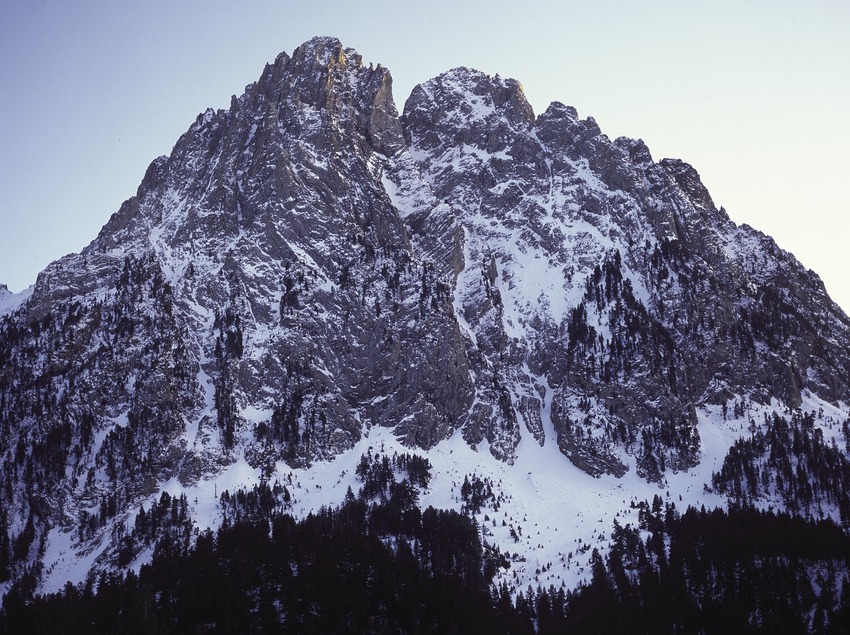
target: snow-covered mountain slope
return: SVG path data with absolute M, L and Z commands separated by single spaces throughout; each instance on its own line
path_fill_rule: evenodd
M 486 479 L 493 494 L 478 515 L 484 537 L 515 556 L 511 584 L 541 581 L 537 564 L 565 584 L 581 580 L 585 547 L 634 514 L 630 504 L 663 492 L 689 503 L 721 504 L 741 492 L 713 478 L 736 439 L 769 429 L 772 412 L 826 412 L 811 420 L 823 439 L 841 441 L 850 388 L 850 320 L 828 297 L 819 279 L 760 232 L 735 224 L 712 201 L 693 168 L 678 160 L 654 161 L 642 141 L 609 138 L 571 108 L 555 102 L 536 118 L 518 83 L 458 67 L 415 88 L 399 117 L 393 101 L 390 75 L 331 38 L 317 38 L 276 59 L 225 111 L 205 111 L 178 141 L 170 155 L 153 161 L 135 196 L 125 202 L 89 246 L 48 266 L 30 293 L 0 311 L 0 459 L 6 485 L 0 498 L 2 577 L 17 579 L 35 562 L 44 589 L 54 589 L 94 568 L 139 564 L 153 546 L 126 542 L 138 512 L 167 493 L 187 495 L 195 523 L 214 526 L 221 517 L 218 493 L 263 482 L 287 483 L 294 514 L 342 500 L 363 452 L 415 450 L 430 458 L 436 473 L 422 503 L 460 507 L 459 490 L 466 476 Z M 824 513 L 841 518 L 840 495 L 823 495 L 817 502 Z M 778 492 L 768 488 L 752 497 L 776 505 Z
M 31 287 L 19 293 L 12 293 L 5 284 L 0 284 L 0 317 L 15 310 L 28 299 L 33 288 Z

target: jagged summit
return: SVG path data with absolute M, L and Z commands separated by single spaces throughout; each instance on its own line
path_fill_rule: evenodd
M 47 266 L 29 295 L 0 321 L 0 460 L 8 481 L 0 506 L 16 536 L 31 518 L 34 535 L 69 543 L 62 557 L 89 553 L 89 567 L 114 563 L 120 540 L 105 525 L 131 521 L 140 506 L 166 489 L 210 497 L 208 484 L 241 476 L 269 482 L 346 459 L 388 429 L 405 447 L 434 452 L 449 445 L 505 477 L 545 455 L 551 479 L 617 478 L 649 488 L 704 469 L 726 452 L 708 415 L 733 404 L 791 408 L 814 402 L 844 414 L 850 397 L 850 319 L 828 298 L 821 282 L 769 238 L 746 226 L 737 226 L 713 202 L 694 168 L 678 160 L 654 161 L 645 143 L 624 138 L 611 141 L 591 119 L 556 101 L 536 118 L 518 82 L 459 67 L 415 87 L 399 117 L 387 69 L 369 65 L 334 38 L 316 38 L 275 60 L 226 110 L 202 112 L 167 156 L 153 160 L 135 196 L 125 202 L 86 249 Z M 89 519 L 104 498 L 114 503 L 96 524 Z M 446 468 L 444 486 L 464 472 L 458 466 Z M 17 576 L 36 554 L 10 565 Z
M 505 139 L 509 134 L 507 129 L 516 127 L 528 129 L 534 124 L 533 110 L 523 94 L 521 86 L 516 80 L 488 76 L 478 71 L 460 66 L 415 87 L 405 104 L 403 119 L 407 133 L 419 132 L 421 136 L 416 138 L 415 143 L 418 148 L 430 149 L 435 141 L 429 140 L 428 133 L 436 134 L 438 127 L 449 126 L 457 128 L 460 134 L 459 144 L 473 142 L 486 152 L 495 153 L 505 149 Z M 433 128 L 417 125 L 420 116 L 430 117 Z
M 319 66 L 324 67 L 328 66 L 333 60 L 338 62 L 344 53 L 352 54 L 358 61 L 360 57 L 353 49 L 345 49 L 339 39 L 331 36 L 315 36 L 315 37 L 296 48 L 291 58 L 298 63 L 298 60 L 308 60 L 313 59 Z
M 0 319 L 4 315 L 12 312 L 16 309 L 28 299 L 32 292 L 32 286 L 18 293 L 11 292 L 5 284 L 0 284 Z

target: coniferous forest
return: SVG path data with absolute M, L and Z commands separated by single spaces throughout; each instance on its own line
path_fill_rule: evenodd
M 482 541 L 471 509 L 465 514 L 417 506 L 419 489 L 428 485 L 430 465 L 418 456 L 364 457 L 356 472 L 363 485 L 357 497 L 350 490 L 343 504 L 297 520 L 280 509 L 270 488 L 221 494 L 224 523 L 216 532 L 204 531 L 193 541 L 178 522 L 156 542 L 152 562 L 126 574 L 104 574 L 77 588 L 69 583 L 61 593 L 34 596 L 25 579 L 8 594 L 0 620 L 0 633 L 344 633 L 850 633 L 850 539 L 836 523 L 734 505 L 729 511 L 687 508 L 683 513 L 660 497 L 638 504 L 638 527 L 614 525 L 607 555 L 592 551 L 590 581 L 576 589 L 530 587 L 517 593 L 494 581 L 497 572 L 510 566 L 509 558 Z M 181 499 L 163 501 L 146 513 L 134 540 L 146 545 L 144 529 L 168 509 L 176 509 L 179 522 Z

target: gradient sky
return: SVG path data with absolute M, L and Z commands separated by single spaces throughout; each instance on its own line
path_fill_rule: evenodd
M 153 0 L 147 2 L 2 0 L 0 12 L 0 280 L 16 292 L 31 284 L 44 265 L 87 244 L 126 198 L 134 194 L 149 162 L 169 152 L 177 139 L 206 107 L 226 108 L 280 51 L 288 52 L 315 35 L 333 35 L 360 52 L 365 60 L 390 68 L 399 111 L 414 85 L 459 65 L 519 79 L 537 114 L 554 99 L 575 106 L 582 117 L 593 116 L 608 136 L 641 137 L 656 158 L 679 157 L 696 167 L 718 206 L 723 205 L 734 221 L 765 231 L 821 276 L 833 298 L 850 311 L 850 158 L 850 4 L 846 0 L 762 1 L 619 0 L 573 1 L 406 2 Z

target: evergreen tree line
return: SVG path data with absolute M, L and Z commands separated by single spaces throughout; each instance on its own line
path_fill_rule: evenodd
M 28 599 L 15 588 L 8 594 L 0 620 L 0 633 L 176 633 L 199 632 L 398 633 L 507 632 L 497 621 L 484 572 L 483 552 L 475 523 L 457 512 L 387 504 L 370 504 L 362 499 L 349 498 L 339 509 L 323 509 L 298 522 L 285 513 L 268 522 L 239 521 L 199 535 L 193 546 L 165 535 L 157 545 L 151 563 L 123 576 L 105 574 L 79 588 L 69 584 L 62 592 Z
M 614 526 L 612 547 L 604 559 L 595 548 L 591 558 L 591 582 L 574 591 L 530 589 L 516 601 L 516 610 L 526 623 L 534 619 L 539 633 L 741 633 L 850 633 L 850 538 L 831 520 L 812 521 L 796 516 L 748 508 L 697 510 L 691 507 L 681 516 L 673 505 L 656 497 L 652 505 L 642 505 L 640 528 Z
M 298 522 L 287 514 L 227 522 L 216 532 L 203 532 L 193 544 L 174 534 L 165 534 L 157 545 L 151 563 L 125 575 L 105 574 L 77 588 L 70 584 L 60 593 L 30 597 L 18 586 L 6 598 L 0 620 L 0 633 L 184 633 L 188 632 L 411 633 L 822 633 L 850 633 L 850 540 L 836 523 L 741 507 L 727 511 L 689 508 L 684 514 L 658 497 L 640 506 L 638 527 L 615 525 L 610 549 L 605 558 L 595 549 L 591 556 L 591 581 L 574 590 L 539 587 L 514 595 L 506 585 L 491 582 L 498 568 L 510 566 L 498 550 L 481 543 L 475 520 L 452 511 L 424 510 L 396 496 L 380 503 L 350 496 L 338 509 L 323 509 Z M 168 500 L 153 514 L 181 507 Z

